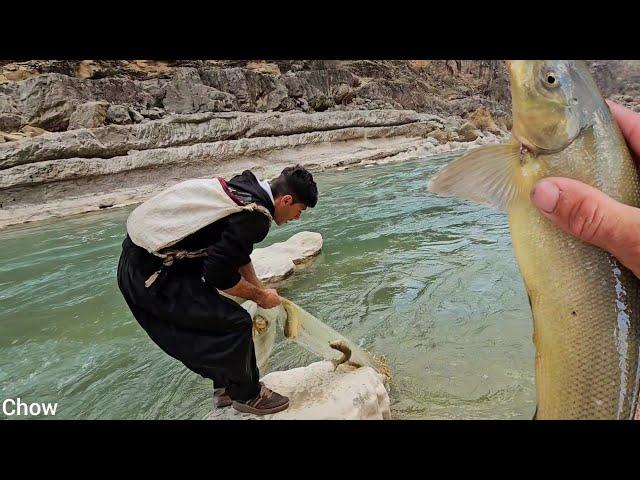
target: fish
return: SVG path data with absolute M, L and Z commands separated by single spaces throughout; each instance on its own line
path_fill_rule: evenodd
M 281 297 L 283 307 L 286 313 L 286 319 L 283 326 L 284 334 L 287 339 L 295 339 L 298 337 L 300 328 L 299 310 L 295 304 L 287 299 Z
M 428 181 L 428 190 L 436 195 L 457 197 L 487 205 L 507 213 L 513 249 L 528 297 L 533 321 L 533 340 L 535 347 L 536 419 L 633 419 L 637 408 L 640 377 L 640 281 L 611 254 L 561 231 L 539 212 L 529 198 L 537 181 L 552 176 L 573 178 L 596 188 L 620 202 L 637 208 L 640 204 L 640 184 L 637 171 L 626 143 L 585 62 L 562 60 L 508 60 L 512 106 L 511 138 L 505 142 L 473 149 L 448 164 Z

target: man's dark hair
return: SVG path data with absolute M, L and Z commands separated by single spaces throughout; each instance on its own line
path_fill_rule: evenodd
M 311 208 L 316 206 L 318 195 L 317 186 L 310 172 L 300 165 L 285 168 L 278 177 L 271 181 L 270 185 L 274 198 L 288 194 L 292 196 L 295 203 L 302 203 Z

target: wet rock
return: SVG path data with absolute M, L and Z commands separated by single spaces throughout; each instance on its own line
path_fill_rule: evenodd
M 231 420 L 254 419 L 267 420 L 274 419 L 339 420 L 386 420 L 391 418 L 389 397 L 384 382 L 384 377 L 369 366 L 357 368 L 346 364 L 341 365 L 336 369 L 331 361 L 319 361 L 304 367 L 270 373 L 261 378 L 265 385 L 275 391 L 288 397 L 290 402 L 287 410 L 275 414 L 259 416 L 237 412 L 233 407 L 213 410 L 207 417 L 208 420 Z
M 256 271 L 256 275 L 264 282 L 271 283 L 285 279 L 294 273 L 295 266 L 305 262 L 319 254 L 322 248 L 323 241 L 322 237 L 319 233 L 309 232 L 300 232 L 284 242 L 279 242 L 264 248 L 255 248 L 250 257 Z
M 322 236 L 320 233 L 304 231 L 294 235 L 284 242 L 275 243 L 266 248 L 269 254 L 276 255 L 285 255 L 289 257 L 293 263 L 297 265 L 305 262 L 319 254 L 322 250 L 323 242 Z

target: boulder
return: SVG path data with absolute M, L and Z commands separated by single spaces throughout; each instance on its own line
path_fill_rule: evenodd
M 0 131 L 15 131 L 19 129 L 23 123 L 23 118 L 19 115 L 11 113 L 0 113 Z
M 152 107 L 154 108 L 145 109 L 141 110 L 140 113 L 144 118 L 147 118 L 153 120 L 157 120 L 162 118 L 165 114 L 164 110 L 161 109 L 156 107 Z
M 336 369 L 331 361 L 319 361 L 303 367 L 269 373 L 261 379 L 267 387 L 289 398 L 289 409 L 275 414 L 259 416 L 237 412 L 233 407 L 213 410 L 206 418 L 210 420 L 240 420 L 244 419 L 277 420 L 383 420 L 390 419 L 390 402 L 383 376 L 370 367 L 357 368 L 347 364 L 342 364 Z
M 198 71 L 203 84 L 231 95 L 236 99 L 239 111 L 264 111 L 277 110 L 284 99 L 289 95 L 283 80 L 279 77 L 241 68 L 203 68 Z
M 236 99 L 233 95 L 204 84 L 196 68 L 182 68 L 177 70 L 173 77 L 171 82 L 166 86 L 166 94 L 163 100 L 164 108 L 168 111 L 174 113 L 186 113 L 209 112 L 227 111 L 237 109 L 238 107 Z M 142 115 L 146 116 L 143 111 Z
M 81 104 L 77 107 L 71 115 L 69 121 L 68 130 L 73 130 L 83 128 L 96 128 L 104 125 L 107 117 L 108 103 L 104 101 L 98 101 L 94 102 L 89 102 Z
M 258 277 L 262 281 L 266 283 L 272 283 L 285 279 L 294 273 L 295 265 L 301 264 L 305 262 L 319 254 L 322 248 L 323 240 L 321 234 L 317 233 L 304 231 L 294 235 L 284 242 L 279 242 L 264 248 L 256 248 L 250 256 Z
M 296 265 L 306 262 L 320 253 L 323 245 L 323 239 L 321 234 L 313 232 L 304 231 L 293 235 L 287 241 L 283 242 L 275 243 L 265 249 L 276 255 L 282 254 L 288 256 L 292 261 Z
M 465 122 L 458 130 L 458 135 L 461 141 L 470 142 L 476 140 L 480 135 L 480 133 L 471 122 Z
M 124 125 L 132 123 L 132 119 L 129 114 L 129 110 L 127 106 L 123 105 L 110 105 L 107 111 L 107 119 L 108 123 L 113 124 Z
M 256 274 L 260 280 L 266 283 L 273 283 L 287 278 L 293 274 L 295 266 L 292 260 L 286 255 L 279 254 L 273 255 L 267 248 L 263 249 L 254 249 L 251 258 Z
M 134 123 L 141 123 L 145 118 L 136 110 L 132 108 L 128 109 L 130 116 Z

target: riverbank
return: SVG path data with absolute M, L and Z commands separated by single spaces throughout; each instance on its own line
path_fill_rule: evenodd
M 444 117 L 407 110 L 359 110 L 306 113 L 300 112 L 277 113 L 228 112 L 170 115 L 164 118 L 131 125 L 111 125 L 60 132 L 49 132 L 33 137 L 0 144 L 0 227 L 140 203 L 165 188 L 185 179 L 206 176 L 229 177 L 249 168 L 262 178 L 274 177 L 286 166 L 299 163 L 314 171 L 360 165 L 409 160 L 499 141 L 508 135 L 506 125 L 499 126 L 488 111 L 480 108 L 464 119 L 458 116 Z

